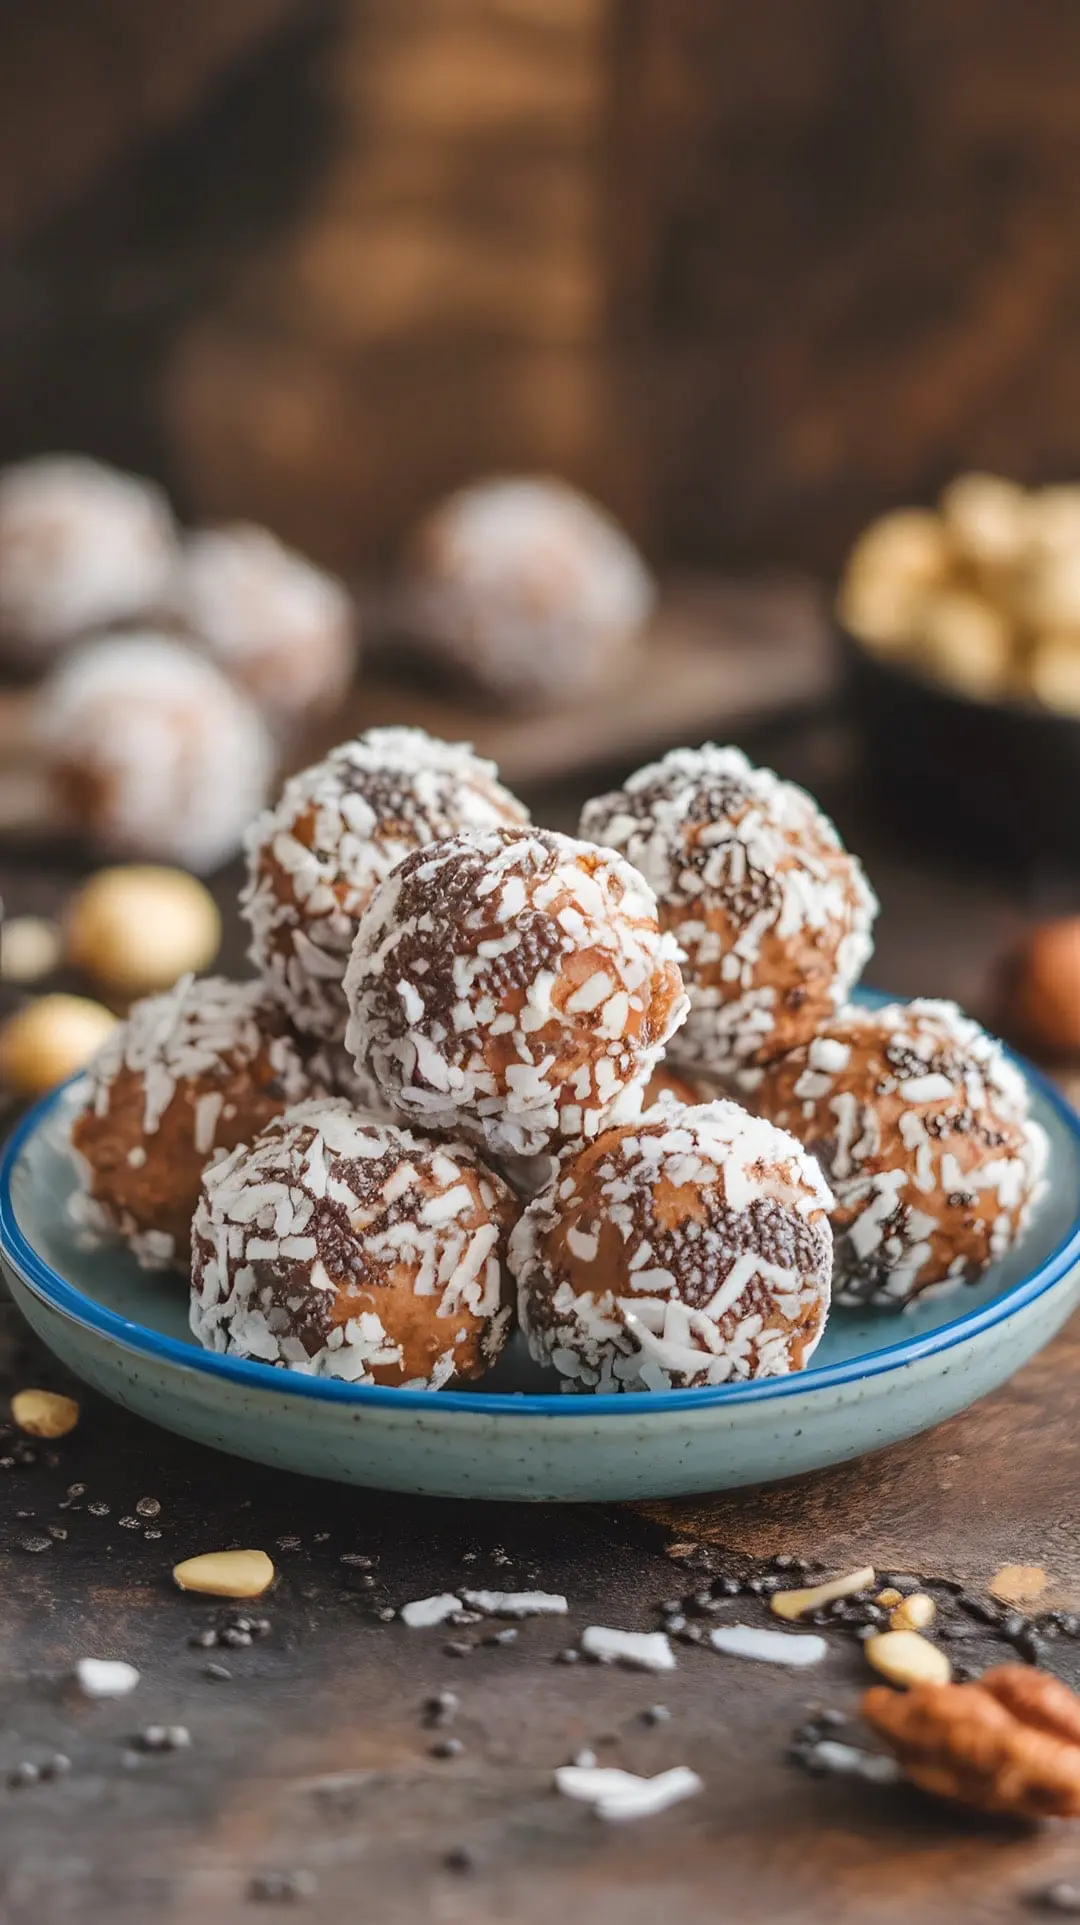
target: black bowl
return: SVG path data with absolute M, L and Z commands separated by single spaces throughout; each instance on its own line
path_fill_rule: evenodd
M 1046 860 L 1080 870 L 1080 721 L 1029 705 L 971 699 L 923 675 L 910 665 L 881 658 L 842 631 L 840 638 L 850 705 L 861 733 L 870 790 L 886 815 L 925 845 L 929 842 L 996 860 L 1034 865 Z

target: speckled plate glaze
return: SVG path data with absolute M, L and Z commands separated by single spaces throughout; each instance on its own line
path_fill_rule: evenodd
M 695 1391 L 592 1397 L 562 1396 L 514 1345 L 482 1391 L 406 1391 L 328 1381 L 203 1352 L 188 1333 L 186 1293 L 180 1281 L 144 1275 L 123 1253 L 79 1251 L 65 1226 L 65 1201 L 73 1179 L 58 1140 L 68 1092 L 54 1092 L 25 1117 L 0 1162 L 0 1259 L 13 1296 L 40 1337 L 75 1373 L 122 1405 L 180 1434 L 239 1456 L 342 1482 L 434 1495 L 491 1499 L 602 1501 L 707 1492 L 782 1478 L 854 1457 L 930 1428 L 1003 1383 L 1056 1333 L 1080 1299 L 1080 1121 L 1041 1076 L 1022 1065 L 1051 1144 L 1050 1189 L 1023 1244 L 977 1284 L 925 1299 L 907 1313 L 835 1311 L 809 1369 L 797 1376 Z

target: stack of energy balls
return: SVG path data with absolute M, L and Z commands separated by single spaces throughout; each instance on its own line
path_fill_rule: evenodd
M 82 1178 L 76 1216 L 84 1236 L 120 1236 L 146 1265 L 191 1268 L 191 1329 L 206 1348 L 346 1381 L 437 1388 L 482 1379 L 518 1322 L 533 1356 L 575 1392 L 693 1388 L 801 1370 L 821 1336 L 831 1300 L 901 1305 L 932 1286 L 973 1280 L 1022 1233 L 1040 1191 L 1047 1148 L 1020 1079 L 994 1042 L 949 1004 L 852 1009 L 846 1001 L 870 954 L 875 901 L 859 866 L 809 796 L 730 749 L 679 750 L 585 808 L 580 840 L 533 826 L 490 762 L 412 730 L 372 730 L 294 778 L 250 832 L 244 905 L 257 981 L 187 980 L 137 1006 L 94 1063 L 71 1135 Z

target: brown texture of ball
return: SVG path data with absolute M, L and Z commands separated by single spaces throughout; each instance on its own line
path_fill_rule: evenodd
M 595 1135 L 619 1098 L 646 1080 L 686 1010 L 674 940 L 660 933 L 649 888 L 621 857 L 548 831 L 498 829 L 457 835 L 407 858 L 375 892 L 357 934 L 345 985 L 351 1012 L 346 1045 L 398 1113 L 432 1128 L 456 1128 L 479 1139 L 496 1155 L 533 1156 L 568 1140 Z
M 205 1174 L 193 1232 L 191 1328 L 205 1348 L 345 1381 L 434 1388 L 477 1379 L 494 1363 L 507 1338 L 511 1314 L 505 1267 L 506 1237 L 518 1211 L 511 1192 L 468 1146 L 452 1139 L 435 1140 L 355 1112 L 342 1100 L 300 1104 Z
M 691 1108 L 663 1110 L 607 1132 L 563 1158 L 548 1189 L 527 1207 L 511 1240 L 510 1260 L 519 1288 L 519 1317 L 533 1357 L 554 1367 L 573 1389 L 606 1391 L 701 1387 L 803 1369 L 823 1331 L 828 1308 L 832 1247 L 827 1214 L 832 1199 L 817 1167 L 794 1139 L 726 1101 Z
M 669 1051 L 675 1065 L 722 1077 L 747 1063 L 762 1063 L 802 1042 L 843 1002 L 871 954 L 870 930 L 877 905 L 857 860 L 844 849 L 832 825 L 804 791 L 749 763 L 740 750 L 709 746 L 678 750 L 632 775 L 622 789 L 587 803 L 581 818 L 582 836 L 619 850 L 646 877 L 658 900 L 660 921 L 680 945 L 691 1014 Z
M 473 755 L 467 745 L 441 742 L 413 728 L 375 729 L 335 749 L 325 760 L 288 781 L 277 804 L 254 823 L 247 837 L 248 878 L 241 905 L 252 932 L 250 957 L 299 1030 L 330 1041 L 343 1040 L 348 1012 L 341 983 L 358 923 L 376 886 L 411 852 L 463 828 L 524 823 L 528 812 L 499 781 L 496 766 Z
M 1022 1235 L 1042 1188 L 1048 1147 L 1041 1127 L 1030 1118 L 1024 1078 L 995 1041 L 950 1003 L 920 1000 L 907 1005 L 843 1010 L 808 1044 L 743 1080 L 747 1100 L 757 1112 L 797 1136 L 819 1161 L 836 1198 L 832 1217 L 835 1241 L 834 1291 L 838 1302 L 901 1305 L 932 1286 L 974 1281 Z
M 78 1226 L 92 1236 L 121 1237 L 147 1268 L 186 1267 L 191 1223 L 206 1162 L 252 1136 L 284 1108 L 321 1088 L 280 1011 L 257 984 L 185 977 L 170 992 L 138 1002 L 90 1065 L 84 1102 L 70 1127 L 84 1185 L 73 1209 Z

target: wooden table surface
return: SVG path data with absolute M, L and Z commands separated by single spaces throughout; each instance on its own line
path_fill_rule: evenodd
M 791 1736 L 816 1704 L 852 1713 L 868 1674 L 857 1643 L 836 1631 L 825 1664 L 803 1676 L 678 1645 L 678 1670 L 664 1679 L 557 1659 L 588 1622 L 649 1629 L 661 1602 L 701 1586 L 704 1572 L 759 1575 L 776 1554 L 920 1573 L 980 1588 L 1002 1562 L 1044 1564 L 1056 1603 L 1080 1604 L 1080 1437 L 1073 1413 L 1079 1322 L 1005 1389 L 926 1438 L 798 1482 L 711 1500 L 632 1508 L 517 1508 L 414 1501 L 307 1482 L 194 1448 L 84 1393 L 78 1430 L 51 1448 L 0 1434 L 0 1925 L 155 1921 L 155 1925 L 233 1925 L 279 1903 L 314 1921 L 546 1925 L 566 1915 L 590 1925 L 650 1925 L 669 1912 L 682 1925 L 854 1925 L 1023 1919 L 1053 1879 L 1080 1880 L 1080 1831 L 994 1826 L 935 1808 L 911 1790 L 808 1774 L 788 1758 Z M 985 1009 L 991 967 L 1033 901 L 1030 887 L 949 871 L 879 843 L 847 768 L 844 739 L 827 727 L 751 746 L 819 789 L 867 860 L 884 902 L 873 979 L 903 992 L 946 993 Z M 689 1763 L 705 1781 L 699 1797 L 636 1826 L 608 1826 L 552 1790 L 552 1770 L 583 1748 L 642 1773 Z M 514 1642 L 485 1645 L 486 1624 L 456 1633 L 475 1647 L 466 1657 L 445 1654 L 446 1630 L 412 1631 L 378 1612 L 457 1585 L 566 1591 L 569 1619 L 523 1623 Z M 237 1543 L 265 1547 L 280 1579 L 261 1607 L 270 1630 L 249 1644 L 199 1644 L 199 1633 L 229 1627 L 232 1611 L 175 1591 L 169 1570 L 183 1555 Z M 64 1382 L 8 1305 L 0 1307 L 0 1389 Z M 70 1667 L 79 1655 L 129 1659 L 143 1675 L 131 1698 L 92 1704 L 72 1691 Z M 27 859 L 0 865 L 9 911 L 54 904 L 70 878 Z M 974 1668 L 1011 1654 L 940 1593 L 945 1623 L 966 1634 L 954 1648 Z M 185 1726 L 190 1746 L 148 1755 L 131 1742 L 147 1725 Z M 424 1722 L 424 1700 L 447 1687 L 461 1699 L 455 1722 L 440 1733 Z M 1046 1640 L 1044 1662 L 1080 1684 L 1080 1641 Z M 64 1775 L 18 1786 L 8 1777 L 59 1752 L 71 1762 Z M 536 800 L 550 821 L 571 822 L 574 798 L 565 792 Z M 761 1598 L 748 1594 L 720 1614 L 765 1621 Z M 447 1734 L 464 1747 L 452 1758 L 432 1754 Z

